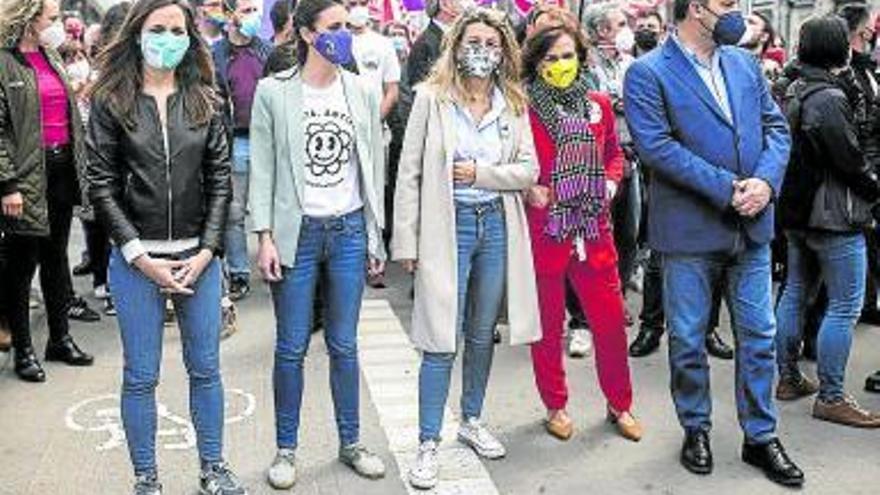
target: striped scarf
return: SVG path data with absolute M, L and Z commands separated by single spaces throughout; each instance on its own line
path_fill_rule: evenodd
M 551 207 L 545 233 L 557 241 L 579 237 L 592 241 L 599 237 L 599 218 L 605 203 L 606 192 L 605 173 L 596 144 L 595 137 L 590 129 L 591 106 L 585 77 L 582 73 L 568 89 L 560 90 L 548 85 L 539 76 L 528 88 L 532 106 L 548 130 L 556 145 L 556 155 L 551 174 L 551 185 L 555 200 Z

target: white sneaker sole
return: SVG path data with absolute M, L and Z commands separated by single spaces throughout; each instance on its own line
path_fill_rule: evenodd
M 286 490 L 290 489 L 294 487 L 296 483 L 296 475 L 294 475 L 291 481 L 282 483 L 272 479 L 271 474 L 270 476 L 267 472 L 266 477 L 267 484 L 272 488 L 278 490 Z
M 506 450 L 488 450 L 483 448 L 478 444 L 467 437 L 459 433 L 457 438 L 459 442 L 471 448 L 479 456 L 489 460 L 496 460 L 504 458 L 506 455 Z
M 439 476 L 435 476 L 431 478 L 420 478 L 415 476 L 410 473 L 408 476 L 408 481 L 412 487 L 421 490 L 430 490 L 436 487 L 438 483 Z

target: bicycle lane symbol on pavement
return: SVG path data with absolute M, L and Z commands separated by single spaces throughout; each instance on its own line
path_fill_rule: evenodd
M 95 450 L 101 452 L 125 446 L 125 434 L 121 418 L 120 405 L 120 398 L 118 394 L 104 394 L 79 401 L 68 408 L 65 414 L 65 426 L 73 431 L 94 436 L 96 440 Z M 161 402 L 157 402 L 157 446 L 169 450 L 184 450 L 194 448 L 196 444 L 194 428 L 188 417 L 178 414 Z M 231 425 L 242 422 L 253 416 L 256 408 L 256 400 L 253 394 L 240 389 L 227 389 L 225 400 L 225 425 Z

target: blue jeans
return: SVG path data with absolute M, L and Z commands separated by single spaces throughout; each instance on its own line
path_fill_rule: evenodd
M 300 231 L 295 262 L 293 268 L 283 267 L 283 280 L 272 285 L 273 300 L 277 326 L 274 372 L 274 381 L 277 447 L 294 449 L 298 444 L 298 432 L 303 391 L 303 362 L 307 352 L 311 334 L 313 303 L 319 278 L 323 287 L 325 306 L 325 326 L 324 337 L 330 359 L 330 382 L 340 443 L 345 447 L 359 441 L 359 372 L 357 342 L 357 328 L 366 276 L 367 238 L 363 211 L 359 210 L 340 217 L 326 218 L 304 217 Z
M 493 334 L 506 284 L 506 259 L 507 239 L 503 205 L 499 200 L 479 205 L 456 205 L 456 227 L 458 263 L 457 334 L 464 342 L 461 408 L 463 419 L 480 418 L 494 352 Z M 448 395 L 451 375 L 456 353 L 441 353 L 423 352 L 419 382 L 420 441 L 439 440 L 442 427 L 444 409 Z
M 824 282 L 827 289 L 828 305 L 819 329 L 817 344 L 817 362 L 820 385 L 819 399 L 825 401 L 835 401 L 843 398 L 845 372 L 852 341 L 852 333 L 860 314 L 864 298 L 867 264 L 867 254 L 864 234 L 841 234 L 794 231 L 786 231 L 788 268 L 786 284 L 777 308 L 778 332 L 776 339 L 778 350 L 777 360 L 780 374 L 783 378 L 799 376 L 798 359 L 800 353 L 804 323 L 804 312 L 809 295 L 817 291 L 820 283 Z
M 117 319 L 121 333 L 124 364 L 121 406 L 121 413 L 132 463 L 136 474 L 156 473 L 155 442 L 157 423 L 157 411 L 155 391 L 159 381 L 166 297 L 155 283 L 125 261 L 119 250 L 113 247 L 109 263 L 109 282 L 118 314 Z M 222 462 L 222 439 L 224 416 L 224 397 L 220 374 L 219 349 L 221 322 L 221 297 L 222 275 L 220 262 L 215 258 L 205 269 L 193 287 L 195 293 L 191 296 L 172 296 L 181 332 L 184 362 L 189 378 L 190 412 L 195 429 L 199 455 L 203 464 Z
M 663 260 L 664 287 L 663 292 L 669 339 L 669 358 L 671 373 L 671 390 L 680 424 L 689 433 L 701 430 L 708 432 L 711 428 L 711 405 L 709 368 L 705 348 L 705 337 L 711 314 L 713 289 L 721 282 L 729 311 L 736 347 L 735 376 L 735 390 L 739 422 L 748 443 L 764 443 L 775 438 L 777 413 L 772 396 L 775 357 L 774 338 L 776 329 L 772 301 L 770 251 L 767 245 L 749 247 L 730 253 L 682 254 L 665 254 Z
M 231 278 L 248 280 L 250 275 L 250 269 L 245 222 L 247 214 L 247 202 L 249 179 L 250 142 L 248 137 L 235 137 L 233 149 L 232 198 L 230 204 L 225 235 L 225 257 L 227 272 Z

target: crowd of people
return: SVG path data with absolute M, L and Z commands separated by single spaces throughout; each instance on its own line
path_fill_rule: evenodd
M 267 482 L 277 490 L 294 487 L 306 355 L 313 332 L 324 329 L 341 462 L 370 480 L 385 476 L 383 458 L 360 442 L 357 324 L 365 286 L 384 288 L 386 260 L 398 261 L 413 281 L 412 345 L 420 352 L 418 452 L 406 475 L 413 488 L 432 489 L 441 477 L 438 450 L 455 358 L 463 353 L 460 440 L 485 459 L 502 459 L 507 449 L 486 424 L 483 409 L 495 348 L 505 332 L 512 345 L 528 345 L 547 433 L 565 442 L 577 429 L 569 413 L 565 359 L 593 355 L 608 420 L 622 437 L 637 443 L 647 432 L 637 412 L 628 359 L 652 355 L 668 332 L 671 394 L 684 436 L 679 461 L 690 472 L 707 475 L 714 469 L 708 355 L 736 362 L 736 406 L 743 437 L 742 459 L 782 486 L 801 486 L 806 478 L 779 440 L 776 402 L 815 396 L 813 418 L 851 427 L 880 428 L 880 414 L 861 407 L 844 386 L 855 325 L 880 323 L 877 293 L 880 276 L 880 85 L 877 12 L 857 1 L 806 20 L 790 52 L 768 18 L 727 0 L 672 0 L 670 12 L 624 9 L 616 2 L 593 3 L 575 15 L 564 3 L 538 2 L 522 19 L 463 0 L 429 0 L 426 20 L 387 17 L 371 0 L 278 0 L 271 8 L 272 38 L 262 38 L 262 1 L 248 0 L 144 0 L 116 3 L 96 25 L 61 10 L 58 0 L 0 0 L 0 347 L 13 349 L 14 372 L 27 383 L 47 380 L 31 337 L 32 281 L 38 269 L 49 331 L 44 360 L 89 367 L 95 359 L 71 337 L 69 319 L 96 321 L 102 317 L 73 290 L 72 276 L 89 275 L 106 317 L 116 317 L 122 342 L 122 417 L 138 495 L 161 494 L 155 450 L 156 408 L 164 324 L 176 320 L 180 328 L 200 464 L 199 493 L 232 495 L 248 493 L 224 459 L 220 341 L 237 331 L 235 304 L 251 293 L 252 265 L 271 290 L 276 326 L 273 378 L 277 454 L 266 471 Z M 87 247 L 80 265 L 70 269 L 67 250 L 74 216 L 80 219 Z M 638 331 L 628 346 L 627 327 L 637 324 L 625 302 L 642 298 Z M 726 304 L 734 343 L 729 345 L 718 333 L 722 302 Z M 800 370 L 800 359 L 817 361 L 816 380 Z M 880 393 L 880 370 L 865 380 L 866 390 Z M 257 242 L 255 263 L 249 256 L 249 242 Z

